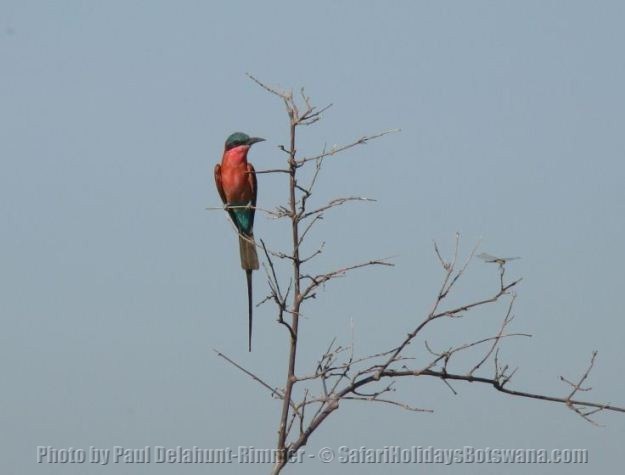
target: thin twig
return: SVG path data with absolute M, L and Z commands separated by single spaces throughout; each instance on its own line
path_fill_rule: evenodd
M 219 356 L 241 371 L 249 376 L 254 380 L 263 386 L 271 392 L 272 396 L 283 399 L 284 395 L 281 390 L 278 389 L 271 386 L 256 375 L 235 362 L 227 356 L 219 351 L 215 349 L 212 350 Z
M 384 131 L 380 133 L 369 135 L 364 136 L 350 143 L 345 145 L 332 147 L 330 150 L 314 156 L 308 157 L 298 160 L 298 164 L 301 165 L 307 162 L 331 156 L 356 146 L 359 145 L 363 145 L 370 141 L 392 133 L 396 133 L 401 131 L 401 129 L 389 129 L 391 130 Z

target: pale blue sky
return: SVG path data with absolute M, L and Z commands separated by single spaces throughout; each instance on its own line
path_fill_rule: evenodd
M 300 149 L 305 153 L 392 127 L 403 131 L 329 161 L 320 180 L 318 199 L 351 193 L 378 199 L 373 205 L 356 204 L 328 215 L 309 243 L 327 241 L 318 269 L 394 254 L 396 268 L 363 272 L 330 285 L 306 311 L 300 360 L 303 373 L 334 337 L 347 344 L 353 318 L 358 350 L 382 351 L 397 341 L 430 306 L 441 275 L 431 248 L 433 238 L 449 251 L 456 230 L 462 234 L 465 253 L 481 237 L 485 252 L 524 257 L 510 265 L 510 275 L 523 276 L 513 330 L 534 333 L 532 340 L 509 341 L 502 351 L 505 360 L 520 367 L 514 386 L 561 396 L 568 390 L 557 378 L 578 376 L 595 348 L 599 351 L 590 398 L 625 405 L 622 292 L 623 280 L 625 113 L 625 8 L 621 2 L 542 1 L 356 2 L 48 1 L 0 0 L 0 367 L 4 381 L 0 393 L 0 463 L 2 474 L 267 473 L 268 466 L 36 465 L 36 446 L 99 447 L 275 445 L 279 404 L 252 381 L 216 357 L 210 348 L 218 348 L 276 385 L 282 384 L 287 341 L 269 305 L 256 310 L 254 353 L 246 353 L 245 279 L 238 262 L 236 240 L 224 214 L 204 210 L 220 203 L 211 175 L 226 136 L 236 129 L 267 138 L 249 156 L 258 169 L 279 167 L 288 130 L 282 104 L 246 79 L 247 71 L 276 86 L 305 88 L 317 104 L 335 103 L 318 126 L 302 131 Z M 456 384 L 456 397 L 440 382 L 419 379 L 399 386 L 406 402 L 435 410 L 435 414 L 413 414 L 390 407 L 346 403 L 310 440 L 309 452 L 327 446 L 384 446 L 589 448 L 589 466 L 391 466 L 390 473 L 521 474 L 615 473 L 621 468 L 625 417 L 619 413 L 598 416 L 605 428 L 594 428 L 559 405 L 514 399 L 474 385 Z M 488 312 L 433 326 L 426 338 L 438 348 L 496 331 L 498 314 Z M 312 460 L 286 473 L 381 473 L 379 465 L 327 465 Z M 477 262 L 460 290 L 462 296 L 482 296 L 493 283 L 492 268 Z M 281 177 L 260 176 L 259 205 L 274 206 L 287 196 Z M 285 241 L 283 225 L 259 216 L 256 234 L 277 246 Z M 257 300 L 266 290 L 261 272 L 255 278 Z

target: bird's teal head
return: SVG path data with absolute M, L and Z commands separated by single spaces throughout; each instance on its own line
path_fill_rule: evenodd
M 236 147 L 244 145 L 250 146 L 258 142 L 264 141 L 265 139 L 258 137 L 251 137 L 244 133 L 240 132 L 235 132 L 230 135 L 227 139 L 225 143 L 225 150 L 229 150 Z

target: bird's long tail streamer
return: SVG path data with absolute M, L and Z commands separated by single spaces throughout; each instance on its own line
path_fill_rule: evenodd
M 248 296 L 248 322 L 249 328 L 248 349 L 251 353 L 252 328 L 253 314 L 252 271 L 259 268 L 258 258 L 254 239 L 253 235 L 244 236 L 239 234 L 240 257 L 241 261 L 241 266 L 246 272 Z
M 252 314 L 253 310 L 252 287 L 252 270 L 246 270 L 247 283 L 248 297 L 248 351 L 251 352 L 252 332 L 252 321 L 253 317 Z

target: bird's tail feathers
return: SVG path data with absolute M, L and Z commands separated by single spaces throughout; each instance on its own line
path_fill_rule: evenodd
M 240 251 L 241 267 L 245 270 L 255 270 L 259 269 L 259 263 L 256 248 L 256 246 L 253 234 L 247 235 L 239 234 L 239 243 Z

